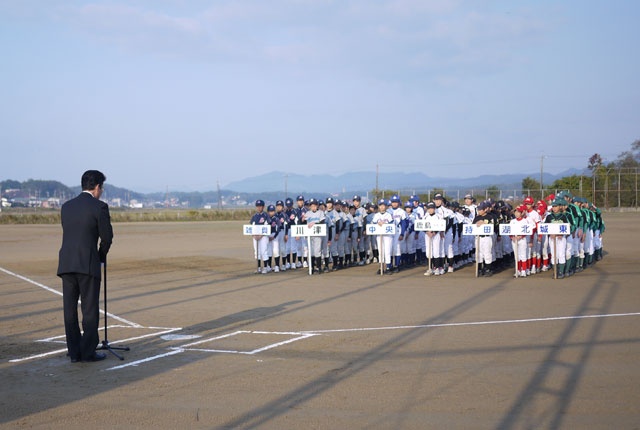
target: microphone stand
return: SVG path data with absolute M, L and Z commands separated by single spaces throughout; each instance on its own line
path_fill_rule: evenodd
M 104 269 L 104 332 L 104 339 L 101 344 L 96 350 L 105 350 L 111 353 L 120 360 L 124 360 L 124 357 L 115 352 L 114 350 L 124 351 L 128 351 L 131 349 L 125 346 L 123 347 L 116 347 L 110 346 L 108 339 L 107 332 L 108 325 L 107 321 L 107 266 L 106 258 L 105 256 Z

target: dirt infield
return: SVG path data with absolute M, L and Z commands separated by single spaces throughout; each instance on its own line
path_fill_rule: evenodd
M 131 347 L 124 362 L 110 356 L 103 362 L 71 364 L 64 354 L 64 335 L 60 281 L 55 275 L 62 228 L 54 225 L 0 225 L 0 335 L 0 428 L 127 428 L 408 429 L 640 429 L 640 258 L 636 249 L 640 234 L 640 216 L 635 213 L 606 214 L 605 259 L 594 267 L 565 280 L 553 281 L 550 272 L 515 281 L 508 272 L 476 280 L 472 267 L 438 278 L 426 278 L 418 267 L 389 277 L 376 276 L 373 265 L 310 277 L 302 270 L 255 276 L 250 241 L 241 235 L 240 222 L 136 223 L 114 224 L 115 238 L 109 262 L 110 341 L 121 341 Z

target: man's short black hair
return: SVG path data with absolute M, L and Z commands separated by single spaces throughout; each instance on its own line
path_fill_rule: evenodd
M 96 170 L 87 170 L 82 176 L 81 182 L 82 190 L 93 190 L 98 184 L 102 187 L 106 179 L 105 175 L 101 172 Z

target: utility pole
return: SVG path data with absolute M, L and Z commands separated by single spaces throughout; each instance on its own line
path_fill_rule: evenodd
M 218 179 L 216 183 L 217 185 L 217 207 L 220 211 L 222 208 L 222 200 L 220 187 L 219 182 L 219 180 Z
M 285 174 L 284 177 L 285 179 L 284 184 L 285 196 L 285 200 L 287 199 L 288 195 L 288 174 Z
M 545 199 L 544 198 L 543 191 L 543 164 L 544 156 L 545 155 L 541 156 L 541 161 L 540 180 L 540 184 L 541 200 Z
M 622 207 L 621 206 L 621 168 L 619 168 L 618 171 L 618 208 Z
M 376 192 L 375 190 L 376 195 L 375 198 L 378 199 L 379 191 L 379 166 L 380 165 L 376 164 L 376 188 L 375 186 Z
M 165 207 L 168 208 L 169 206 L 169 198 L 168 189 L 168 185 L 166 186 L 166 190 Z

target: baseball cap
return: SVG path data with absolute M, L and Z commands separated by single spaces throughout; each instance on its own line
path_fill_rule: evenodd
M 296 200 L 299 201 L 303 201 L 305 200 L 303 195 L 299 195 Z
M 287 198 L 285 201 L 286 206 L 288 207 L 292 207 L 293 205 L 293 200 L 291 198 Z
M 267 211 L 270 212 L 275 211 L 275 207 L 274 205 L 270 205 L 267 207 Z
M 361 197 L 357 195 L 355 195 L 352 200 L 355 201 L 361 201 Z
M 318 200 L 318 205 L 325 205 L 325 202 L 322 200 Z
M 532 197 L 530 196 L 529 196 L 524 199 L 524 204 L 533 204 L 534 202 Z
M 413 208 L 413 205 L 411 201 L 407 201 L 404 205 L 405 208 Z
M 387 205 L 387 203 L 385 199 L 379 199 L 378 204 L 379 205 Z
M 393 202 L 400 202 L 400 197 L 396 194 L 395 194 L 391 197 L 390 201 Z
M 433 200 L 441 199 L 442 201 L 443 197 L 441 193 L 436 193 L 434 196 Z
M 434 208 L 434 210 L 436 206 L 434 202 L 431 201 L 426 204 L 426 208 L 428 209 L 430 208 Z
M 332 204 L 334 203 L 334 199 L 332 197 L 328 197 L 326 200 L 327 205 L 328 203 L 332 203 Z
M 276 200 L 276 206 L 284 206 L 283 202 L 282 200 L 278 200 L 277 202 Z
M 464 199 L 473 199 L 473 196 L 470 194 L 466 194 L 464 197 Z
M 305 204 L 309 204 L 309 205 L 313 204 L 317 205 L 319 204 L 317 199 L 313 198 L 309 200 L 308 203 L 306 201 Z
M 256 208 L 258 206 L 264 206 L 265 204 L 263 200 L 257 200 L 255 203 Z

